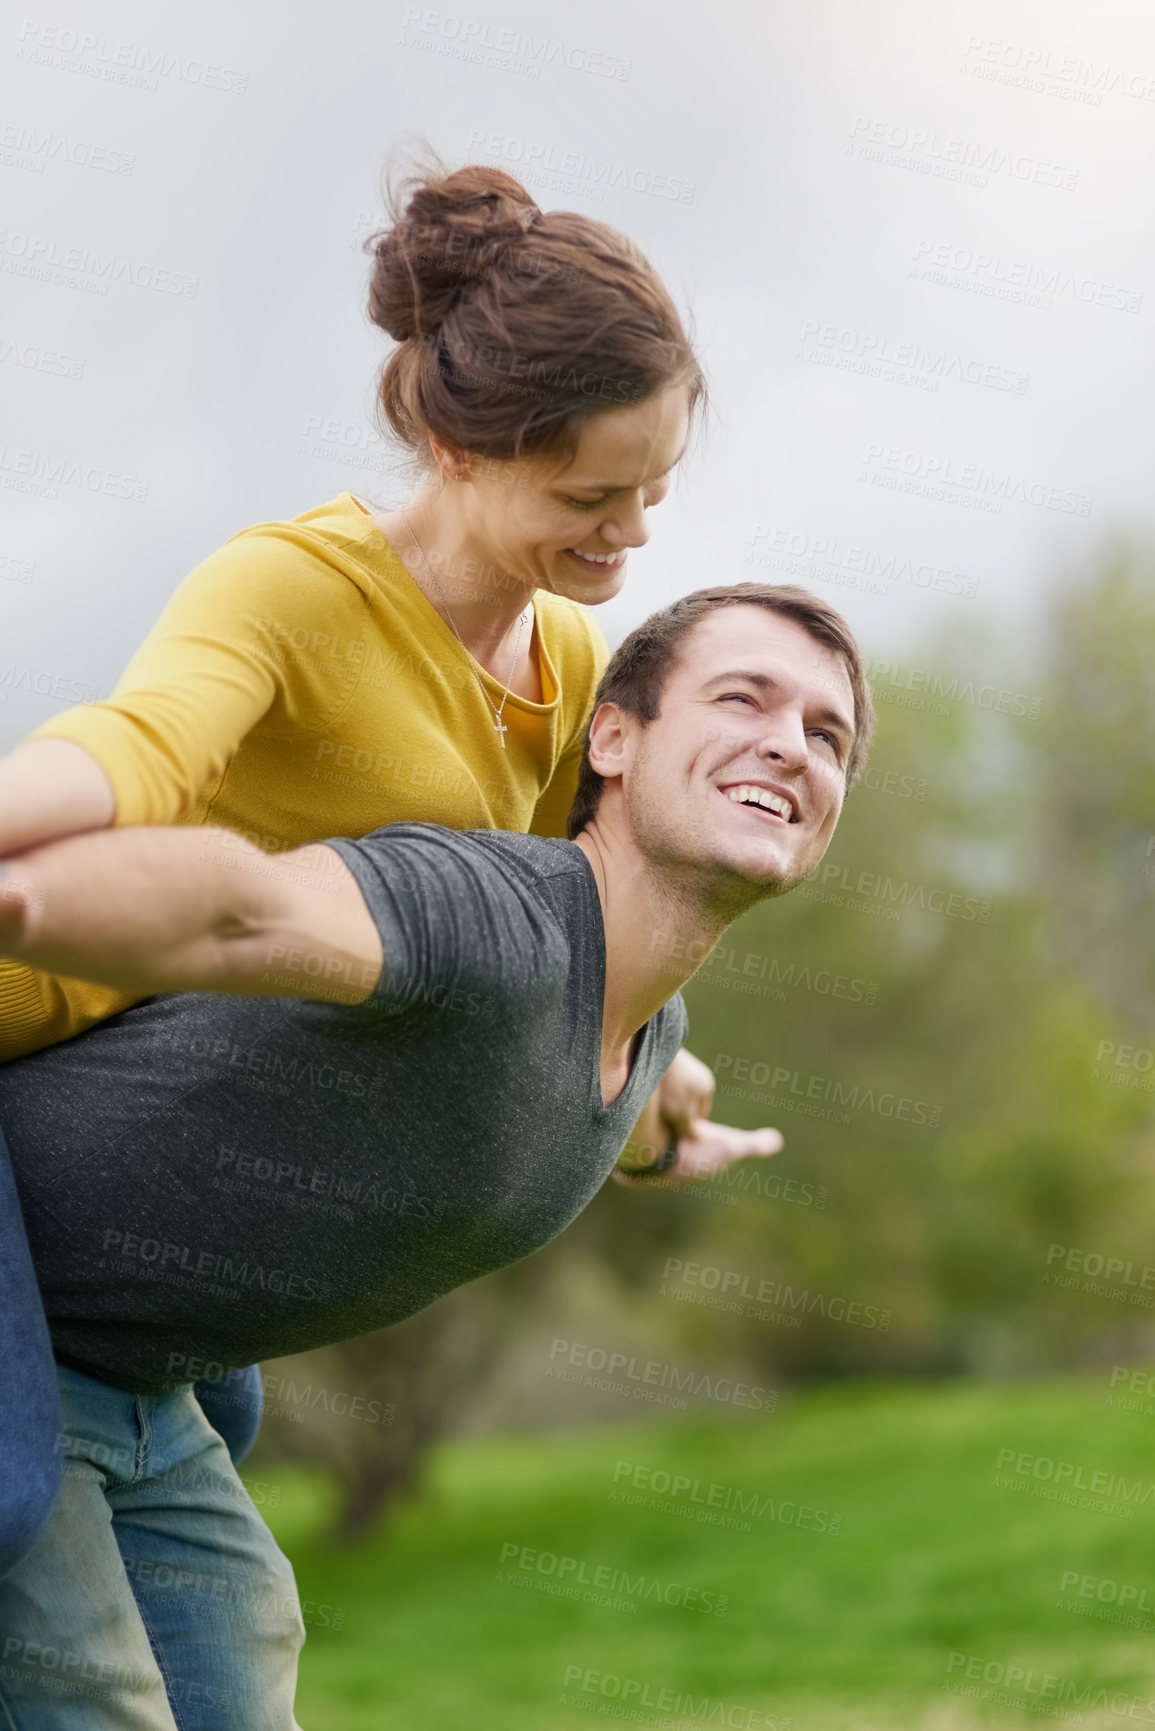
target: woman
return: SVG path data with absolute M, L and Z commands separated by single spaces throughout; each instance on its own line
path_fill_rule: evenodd
M 0 858 L 63 834 L 116 824 L 213 824 L 245 834 L 272 853 L 338 834 L 358 838 L 391 821 L 426 820 L 461 829 L 495 827 L 561 837 L 574 790 L 584 724 L 608 650 L 584 608 L 612 598 L 624 583 L 628 550 L 646 542 L 645 511 L 663 498 L 704 395 L 702 375 L 669 295 L 639 250 L 609 227 L 572 213 L 543 214 L 516 180 L 496 170 L 471 166 L 451 174 L 431 170 L 391 202 L 391 225 L 374 238 L 369 314 L 396 343 L 379 380 L 383 421 L 421 467 L 423 485 L 405 508 L 380 514 L 347 493 L 291 521 L 261 524 L 237 534 L 181 584 L 109 699 L 55 717 L 0 763 Z M 52 1506 L 51 1437 L 58 1424 L 46 1340 L 16 1209 L 5 1208 L 18 1362 L 0 1368 L 21 1437 L 0 1435 L 0 1481 L 22 1491 L 17 1507 L 0 1506 L 0 1569 L 26 1547 Z M 70 1037 L 133 1003 L 132 995 L 0 964 L 0 1058 L 8 1059 Z M 197 1385 L 211 1420 L 240 1460 L 260 1424 L 255 1366 L 246 1390 Z M 709 1072 L 684 1053 L 668 1075 L 656 1111 L 676 1130 L 709 1103 Z

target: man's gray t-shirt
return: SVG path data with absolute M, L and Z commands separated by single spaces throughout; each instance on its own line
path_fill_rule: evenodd
M 160 1393 L 204 1375 L 201 1364 L 236 1367 L 350 1337 L 405 1318 L 456 1286 L 528 1255 L 566 1228 L 606 1180 L 642 1108 L 684 1039 L 685 1010 L 676 996 L 643 1028 L 626 1088 L 607 1110 L 599 1086 L 605 960 L 604 929 L 595 881 L 585 854 L 569 841 L 401 823 L 357 841 L 329 841 L 353 872 L 380 933 L 386 966 L 370 999 L 354 1008 L 307 1000 L 184 994 L 156 997 L 65 1043 L 0 1068 L 0 1127 L 8 1140 L 57 1358 L 134 1393 Z

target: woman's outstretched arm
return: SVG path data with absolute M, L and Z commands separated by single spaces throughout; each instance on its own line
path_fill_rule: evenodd
M 115 818 L 115 802 L 112 788 L 102 767 L 84 747 L 65 739 L 45 738 L 27 741 L 0 759 L 0 858 L 61 837 L 109 827 Z

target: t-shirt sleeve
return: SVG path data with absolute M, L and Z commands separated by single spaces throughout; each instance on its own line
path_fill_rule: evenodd
M 431 825 L 395 824 L 357 841 L 339 837 L 325 843 L 340 855 L 355 878 L 378 929 L 384 957 L 381 975 L 373 994 L 358 1009 L 398 1014 L 412 1010 L 455 1012 L 489 1021 L 515 1005 L 521 1013 L 544 992 L 564 990 L 564 936 L 530 879 L 523 879 L 470 835 Z
M 652 1067 L 648 1090 L 643 1099 L 647 1099 L 660 1084 L 678 1052 L 684 1044 L 688 1030 L 688 1018 L 682 994 L 678 992 L 658 1011 L 652 1053 Z
M 678 991 L 665 1007 L 666 1021 L 663 1031 L 663 1061 L 662 1074 L 668 1069 L 674 1058 L 685 1043 L 689 1028 L 688 1016 L 682 995 Z
M 334 608 L 361 604 L 353 585 L 301 546 L 272 535 L 243 534 L 221 547 L 183 580 L 108 699 L 63 712 L 38 728 L 30 738 L 63 737 L 85 748 L 100 764 L 113 788 L 116 825 L 167 824 L 181 819 L 223 774 L 245 736 L 275 705 L 281 723 L 319 725 L 348 699 L 348 688 L 294 650 L 302 641 L 307 649 L 315 631 L 332 632 Z

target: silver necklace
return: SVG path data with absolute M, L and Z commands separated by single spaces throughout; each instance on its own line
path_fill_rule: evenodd
M 510 672 L 499 706 L 494 704 L 482 678 L 475 659 L 466 646 L 452 617 L 445 594 L 437 578 L 430 561 L 415 533 L 404 507 L 398 508 L 416 549 L 420 554 L 427 572 L 441 600 L 448 623 L 469 661 L 482 694 L 494 714 L 494 723 L 502 748 L 506 746 L 505 733 L 509 730 L 502 720 L 502 716 L 518 663 L 521 642 L 528 610 L 520 615 Z

